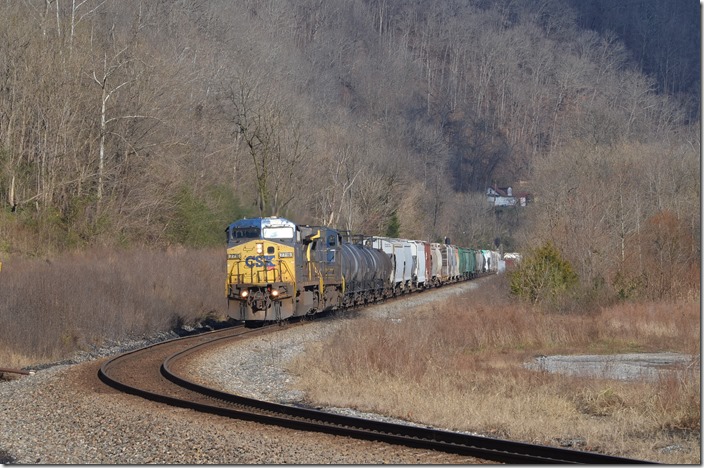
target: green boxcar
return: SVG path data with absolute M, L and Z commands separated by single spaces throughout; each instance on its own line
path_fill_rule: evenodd
M 468 279 L 474 277 L 475 261 L 475 255 L 472 249 L 460 248 L 460 275 L 464 278 Z
M 473 249 L 466 249 L 467 253 L 467 276 L 468 278 L 472 278 L 474 277 L 475 267 L 475 253 Z

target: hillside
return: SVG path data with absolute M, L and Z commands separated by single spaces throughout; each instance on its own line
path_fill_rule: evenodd
M 119 246 L 218 245 L 225 223 L 244 215 L 275 214 L 303 223 L 322 223 L 357 232 L 381 235 L 398 222 L 400 236 L 435 240 L 447 236 L 460 245 L 486 246 L 498 242 L 504 250 L 527 249 L 550 239 L 574 262 L 585 283 L 606 282 L 623 291 L 645 287 L 636 279 L 645 259 L 666 256 L 678 265 L 661 274 L 694 273 L 700 257 L 699 25 L 687 20 L 698 6 L 693 0 L 669 2 L 668 16 L 651 0 L 632 2 L 613 13 L 600 1 L 527 0 L 523 2 L 343 0 L 321 1 L 216 1 L 166 2 L 57 0 L 52 2 L 4 2 L 0 13 L 0 253 L 48 253 L 97 245 Z M 508 185 L 527 180 L 536 202 L 523 211 L 488 211 L 484 191 L 490 184 Z M 666 235 L 678 239 L 676 245 L 652 245 L 651 240 Z

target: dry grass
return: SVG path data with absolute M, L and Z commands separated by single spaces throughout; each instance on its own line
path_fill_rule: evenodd
M 664 304 L 624 304 L 589 315 L 547 315 L 517 306 L 502 298 L 500 281 L 482 284 L 482 292 L 473 292 L 430 310 L 413 310 L 399 322 L 371 319 L 356 320 L 344 325 L 330 341 L 318 343 L 292 365 L 292 371 L 300 376 L 298 383 L 317 404 L 353 407 L 443 427 L 553 445 L 557 444 L 668 463 L 700 463 L 700 382 L 698 366 L 655 382 L 633 382 L 567 377 L 523 369 L 523 362 L 537 354 L 611 353 L 641 351 L 674 351 L 699 355 L 699 300 Z
M 4 258 L 0 281 L 0 367 L 17 367 L 64 358 L 78 350 L 101 344 L 105 340 L 118 340 L 170 329 L 177 325 L 192 323 L 208 315 L 224 314 L 226 306 L 224 295 L 224 265 L 222 248 L 200 251 L 175 249 L 164 252 L 141 250 L 124 251 L 100 250 L 64 255 L 49 259 Z

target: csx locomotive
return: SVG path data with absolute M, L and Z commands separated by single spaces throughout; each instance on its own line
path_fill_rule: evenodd
M 310 315 L 320 312 L 378 301 L 386 298 L 462 280 L 470 279 L 482 274 L 498 272 L 498 252 L 467 249 L 452 245 L 420 241 L 379 237 L 350 236 L 328 227 L 299 225 L 278 216 L 238 220 L 227 227 L 227 270 L 226 289 L 230 316 L 251 326 L 292 317 Z

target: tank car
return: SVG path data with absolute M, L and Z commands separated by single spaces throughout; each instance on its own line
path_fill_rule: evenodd
M 343 243 L 341 247 L 342 259 L 342 268 L 344 300 L 343 305 L 348 306 L 368 303 L 383 299 L 390 291 L 390 280 L 393 268 L 390 258 L 380 250 L 369 248 L 360 243 Z

